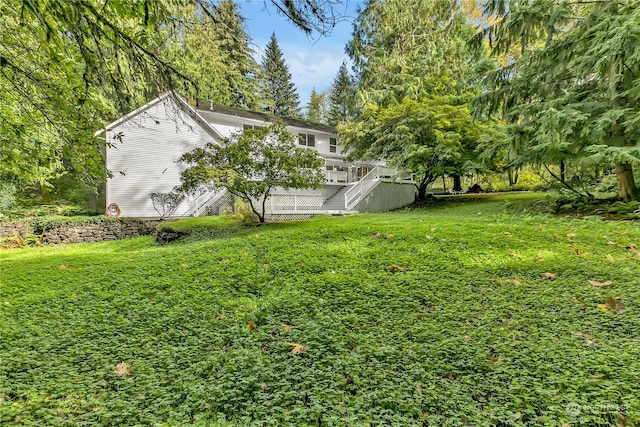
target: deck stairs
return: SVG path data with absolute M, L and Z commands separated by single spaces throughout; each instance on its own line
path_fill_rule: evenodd
M 330 212 L 334 211 L 341 212 L 341 213 L 346 211 L 345 202 L 345 193 L 352 187 L 349 185 L 345 185 L 330 197 L 323 203 L 322 209 Z

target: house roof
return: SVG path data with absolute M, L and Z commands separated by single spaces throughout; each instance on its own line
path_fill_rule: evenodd
M 97 136 L 103 132 L 113 129 L 142 113 L 158 103 L 168 100 L 173 100 L 182 110 L 188 114 L 201 125 L 206 132 L 216 139 L 223 139 L 222 135 L 206 120 L 182 97 L 178 93 L 167 92 L 152 100 L 146 104 L 116 120 L 96 132 L 93 136 Z
M 263 122 L 276 123 L 281 123 L 290 126 L 309 129 L 331 133 L 336 133 L 336 128 L 332 126 L 303 120 L 283 117 L 279 117 L 267 112 L 260 112 L 252 111 L 205 102 L 199 102 L 196 106 L 196 110 L 204 112 L 209 112 L 239 117 L 256 120 Z

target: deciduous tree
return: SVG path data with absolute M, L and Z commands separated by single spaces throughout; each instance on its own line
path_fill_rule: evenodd
M 190 165 L 182 174 L 182 190 L 193 191 L 203 185 L 226 188 L 230 193 L 247 201 L 261 222 L 265 222 L 265 204 L 274 189 L 313 188 L 321 186 L 326 180 L 322 167 L 324 162 L 315 150 L 298 147 L 293 136 L 280 124 L 253 130 L 249 130 L 236 134 L 218 144 L 210 143 L 203 148 L 198 148 L 182 156 L 180 160 Z

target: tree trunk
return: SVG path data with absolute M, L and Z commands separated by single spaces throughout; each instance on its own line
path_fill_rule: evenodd
M 443 173 L 442 177 L 443 187 L 443 191 L 445 191 L 446 193 L 447 188 L 446 190 L 446 185 L 445 176 Z
M 515 168 L 516 169 L 508 169 L 507 172 L 508 179 L 509 183 L 509 187 L 512 187 L 516 185 L 518 181 L 519 175 L 519 169 Z
M 562 184 L 565 184 L 566 182 L 566 167 L 564 161 L 560 161 L 560 179 Z
M 43 183 L 40 184 L 41 189 L 41 193 L 45 204 L 50 204 L 51 202 L 51 194 L 48 186 Z
M 459 175 L 453 175 L 453 190 L 456 191 L 462 191 L 461 178 L 461 176 Z
M 420 201 L 425 199 L 426 197 L 426 193 L 427 185 L 425 182 L 421 182 L 418 186 L 418 184 L 415 185 L 418 191 L 417 198 L 416 200 Z
M 638 196 L 638 190 L 635 184 L 633 174 L 632 163 L 616 163 L 615 166 L 617 183 L 618 197 L 625 201 L 630 201 Z

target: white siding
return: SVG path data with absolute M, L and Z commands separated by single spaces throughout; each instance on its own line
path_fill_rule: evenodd
M 323 157 L 340 158 L 344 157 L 342 151 L 344 147 L 340 145 L 340 141 L 337 135 L 329 132 L 312 129 L 291 126 L 287 126 L 287 130 L 294 136 L 295 143 L 298 144 L 298 136 L 300 133 L 307 134 L 311 134 L 315 136 L 315 150 Z M 271 125 L 269 123 L 259 120 L 213 112 L 209 111 L 199 110 L 200 115 L 209 122 L 212 127 L 225 138 L 238 131 L 242 131 L 243 125 L 264 126 Z M 330 153 L 330 138 L 336 138 L 338 143 L 336 153 Z
M 180 156 L 196 147 L 201 147 L 214 139 L 190 115 L 179 110 L 171 100 L 167 99 L 151 106 L 143 112 L 119 125 L 106 133 L 107 142 L 114 144 L 113 148 L 107 148 L 106 167 L 114 176 L 107 181 L 107 204 L 117 203 L 121 210 L 121 216 L 138 217 L 157 217 L 158 213 L 154 210 L 149 194 L 153 192 L 170 192 L 175 186 L 180 184 L 180 174 L 187 166 L 176 162 Z M 175 216 L 185 215 L 192 207 L 188 196 L 176 212 Z M 121 133 L 122 143 L 112 137 Z

